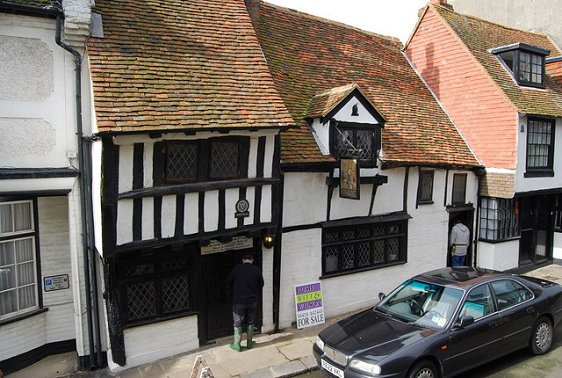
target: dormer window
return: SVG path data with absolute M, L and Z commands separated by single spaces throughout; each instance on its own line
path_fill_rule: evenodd
M 522 43 L 515 44 L 501 47 L 491 50 L 493 54 L 497 55 L 500 60 L 508 70 L 518 84 L 522 86 L 528 86 L 541 88 L 545 88 L 545 57 L 550 54 L 549 50 L 535 46 Z
M 330 140 L 333 142 L 331 146 L 331 153 L 337 160 L 346 158 L 357 159 L 361 161 L 366 161 L 373 162 L 376 157 L 376 153 L 381 145 L 381 132 L 380 128 L 370 124 L 364 124 L 332 120 L 330 125 L 331 129 L 331 136 Z

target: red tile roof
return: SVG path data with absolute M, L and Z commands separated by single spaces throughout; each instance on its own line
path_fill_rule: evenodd
M 547 75 L 546 89 L 542 90 L 520 86 L 514 81 L 510 73 L 503 67 L 498 59 L 488 50 L 517 43 L 525 43 L 550 50 L 550 57 L 561 56 L 562 52 L 546 35 L 514 29 L 483 20 L 478 18 L 457 13 L 448 8 L 431 4 L 430 6 L 434 8 L 449 25 L 478 61 L 486 70 L 490 76 L 504 92 L 516 108 L 523 113 L 558 117 L 562 117 L 562 91 L 554 85 L 553 79 Z
M 96 12 L 103 14 L 104 38 L 89 38 L 87 49 L 91 68 L 97 125 L 100 132 L 125 132 L 162 130 L 267 127 L 286 127 L 294 124 L 276 89 L 259 45 L 243 0 L 223 0 L 219 1 L 193 0 L 188 1 L 174 0 L 161 1 L 153 0 L 136 1 L 130 0 L 96 0 Z
M 449 119 L 403 55 L 400 42 L 396 39 L 382 36 L 338 23 L 262 2 L 258 24 L 258 36 L 278 89 L 289 111 L 300 128 L 282 132 L 282 163 L 306 163 L 326 161 L 332 158 L 322 156 L 304 119 L 316 94 L 329 89 L 354 83 L 359 85 L 363 93 L 387 121 L 383 134 L 383 148 L 387 157 L 385 161 L 392 164 L 417 164 L 478 166 L 476 159 Z

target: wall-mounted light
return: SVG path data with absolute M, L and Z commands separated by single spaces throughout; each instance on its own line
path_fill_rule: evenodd
M 262 243 L 263 241 L 263 246 L 268 249 L 273 247 L 274 245 L 274 237 L 271 235 L 265 235 L 263 238 Z

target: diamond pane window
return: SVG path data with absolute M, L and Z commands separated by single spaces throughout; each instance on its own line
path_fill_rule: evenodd
M 133 251 L 129 255 L 121 257 L 127 261 L 118 263 L 116 281 L 124 301 L 124 325 L 134 325 L 139 322 L 156 321 L 178 314 L 185 314 L 193 311 L 192 291 L 193 287 L 191 280 L 193 274 L 191 260 L 188 254 L 183 251 L 179 253 L 173 252 L 163 247 L 151 256 L 143 256 L 139 251 Z
M 433 191 L 434 171 L 423 170 L 425 171 L 420 171 L 419 183 L 418 192 L 418 203 L 422 204 L 425 203 L 433 203 L 433 199 L 432 197 Z
M 160 142 L 155 145 L 155 156 L 154 163 L 155 181 L 156 185 L 201 182 L 216 180 L 228 180 L 246 178 L 249 149 L 249 137 L 222 137 L 218 138 L 184 141 L 168 141 Z
M 239 177 L 239 147 L 238 143 L 228 142 L 214 142 L 212 144 L 211 151 L 210 178 L 215 179 L 235 178 Z
M 323 233 L 323 275 L 354 272 L 406 261 L 406 247 L 405 220 L 381 223 L 359 224 L 355 226 L 324 228 Z M 341 235 L 341 239 L 331 237 L 335 235 Z
M 198 163 L 198 148 L 197 144 L 188 142 L 174 142 L 168 144 L 166 171 L 166 177 L 168 181 L 177 182 L 190 182 L 197 181 Z
M 380 148 L 380 136 L 381 132 L 378 126 L 371 125 L 371 127 L 367 127 L 363 125 L 334 121 L 332 119 L 331 128 L 331 152 L 334 157 L 338 159 L 350 158 L 365 161 L 372 161 L 376 158 L 375 154 L 377 148 Z

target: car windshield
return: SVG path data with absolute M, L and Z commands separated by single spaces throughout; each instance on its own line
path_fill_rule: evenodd
M 374 309 L 378 311 L 399 319 L 406 322 L 422 326 L 441 329 L 446 326 L 453 315 L 463 294 L 463 290 L 450 288 L 444 286 L 413 280 L 408 280 L 394 291 L 379 304 Z

